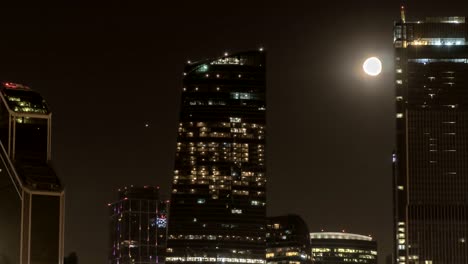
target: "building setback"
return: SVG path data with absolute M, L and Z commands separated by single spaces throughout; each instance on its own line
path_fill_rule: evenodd
M 312 262 L 315 264 L 335 264 L 358 263 L 377 264 L 377 242 L 372 239 L 371 237 L 362 235 L 346 233 L 332 232 L 320 232 L 316 233 L 310 233 L 312 253 Z
M 404 9 L 400 20 L 394 25 L 396 113 L 396 151 L 393 158 L 394 166 L 394 216 L 395 262 L 400 263 L 448 263 L 455 264 L 468 263 L 468 185 L 468 61 L 467 28 L 464 17 L 439 17 L 410 22 L 406 20 Z
M 266 223 L 265 190 L 266 181 L 265 140 L 266 111 L 265 92 L 265 53 L 260 50 L 243 52 L 188 64 L 185 68 L 178 132 L 168 234 L 167 262 L 211 263 L 215 262 L 236 263 L 265 263 L 265 227 Z
M 309 231 L 307 225 L 301 217 L 297 215 L 283 215 L 285 216 L 269 217 L 267 220 L 267 231 L 266 238 L 267 242 L 266 257 L 267 264 L 302 264 L 311 263 L 311 251 Z
M 164 259 L 166 248 L 167 210 L 169 202 L 161 200 L 159 196 L 159 188 L 150 186 L 140 187 L 131 187 L 119 189 L 117 202 L 109 204 L 110 224 L 110 235 L 109 264 L 147 264 L 164 263 Z
M 51 128 L 52 114 L 41 95 L 24 85 L 8 82 L 0 83 L 0 238 L 0 263 L 15 263 L 26 264 L 33 263 L 50 264 L 61 263 L 64 258 L 64 190 L 58 178 L 50 165 L 51 157 Z

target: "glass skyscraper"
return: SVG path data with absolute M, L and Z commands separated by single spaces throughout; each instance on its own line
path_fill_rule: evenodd
M 28 87 L 20 84 L 5 82 L 0 85 L 0 238 L 0 263 L 16 263 L 27 264 L 31 263 L 52 264 L 62 263 L 64 256 L 63 252 L 64 218 L 64 191 L 58 178 L 50 166 L 51 150 L 51 123 L 52 115 L 45 101 L 39 94 Z
M 164 263 L 164 259 L 166 248 L 167 208 L 168 201 L 161 200 L 159 196 L 159 188 L 150 186 L 140 187 L 135 187 L 131 186 L 120 189 L 118 195 L 118 201 L 109 204 L 110 224 L 110 241 L 109 264 L 149 264 Z
M 467 38 L 468 30 L 464 17 L 439 17 L 410 22 L 406 20 L 404 9 L 400 20 L 394 25 L 396 112 L 397 144 L 393 160 L 394 164 L 395 254 L 395 263 L 444 263 L 457 264 L 468 263 L 468 82 L 468 45 Z
M 267 222 L 267 232 L 266 237 L 267 245 L 266 256 L 267 264 L 311 264 L 311 248 L 309 230 L 303 219 L 297 215 L 282 215 L 284 216 L 268 217 Z
M 265 187 L 266 183 L 265 154 L 266 113 L 265 90 L 265 53 L 261 50 L 243 52 L 187 64 L 185 68 L 176 151 L 175 166 L 169 218 L 168 243 L 166 262 L 213 263 L 265 263 L 265 241 L 266 209 Z

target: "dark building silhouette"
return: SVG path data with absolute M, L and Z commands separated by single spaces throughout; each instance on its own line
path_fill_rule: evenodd
M 25 264 L 34 263 L 49 264 L 62 262 L 64 256 L 63 252 L 64 216 L 64 191 L 58 178 L 50 165 L 51 157 L 51 125 L 52 115 L 45 101 L 39 94 L 28 87 L 20 84 L 6 82 L 0 84 L 0 238 L 0 259 L 5 263 L 16 263 Z
M 394 192 L 395 216 L 394 220 L 395 242 L 395 262 L 400 263 L 448 263 L 455 264 L 468 263 L 468 186 L 468 149 L 467 145 L 468 131 L 468 63 L 467 28 L 464 17 L 439 17 L 410 22 L 406 20 L 403 8 L 401 20 L 394 25 L 396 113 L 397 143 L 393 159 L 394 165 Z
M 73 252 L 71 253 L 66 257 L 65 258 L 63 264 L 78 264 L 78 257 L 76 253 L 77 252 Z
M 377 247 L 377 242 L 372 239 L 371 237 L 362 235 L 339 232 L 319 232 L 317 233 L 310 233 L 312 253 L 312 262 L 315 264 L 335 264 L 358 263 L 378 264 Z
M 110 224 L 110 239 L 109 264 L 143 264 L 164 263 L 164 259 L 166 248 L 167 210 L 169 201 L 164 201 L 160 199 L 159 192 L 159 187 L 146 186 L 144 187 L 131 187 L 119 189 L 117 202 L 109 204 Z
M 265 190 L 266 181 L 265 156 L 265 114 L 266 110 L 265 97 L 265 54 L 261 51 L 249 51 L 188 64 L 185 68 L 176 151 L 174 177 L 172 190 L 168 236 L 167 262 L 211 263 L 215 262 L 236 263 L 265 263 L 265 227 L 266 223 Z
M 267 220 L 267 228 L 266 239 L 267 243 L 266 256 L 266 260 L 268 264 L 300 264 L 311 263 L 311 251 L 309 231 L 307 225 L 301 217 L 297 215 L 284 215 L 286 216 L 269 217 Z

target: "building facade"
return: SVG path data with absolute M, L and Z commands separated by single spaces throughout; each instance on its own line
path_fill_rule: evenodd
M 211 263 L 215 262 L 236 263 L 265 263 L 265 246 L 266 204 L 265 191 L 266 180 L 265 141 L 266 110 L 265 93 L 265 54 L 261 51 L 249 51 L 193 63 L 188 63 L 185 67 L 176 151 L 174 176 L 172 187 L 167 255 L 166 262 Z
M 464 17 L 446 17 L 430 18 L 420 21 L 407 21 L 403 8 L 401 19 L 394 25 L 396 113 L 396 151 L 393 158 L 394 168 L 394 216 L 395 262 L 400 263 L 448 263 L 455 264 L 468 263 L 468 185 L 468 149 L 467 145 L 468 131 L 468 61 L 467 28 Z
M 361 263 L 376 264 L 378 263 L 377 248 L 377 242 L 372 239 L 372 237 L 362 235 L 339 232 L 319 232 L 317 233 L 310 233 L 312 258 L 312 262 L 315 264 L 332 264 Z
M 267 220 L 267 227 L 266 240 L 267 242 L 266 257 L 267 264 L 302 264 L 311 263 L 311 251 L 309 231 L 307 225 L 301 217 L 297 215 L 284 215 L 286 216 L 270 217 Z
M 0 262 L 27 264 L 31 263 L 52 264 L 62 263 L 64 256 L 64 191 L 58 178 L 50 165 L 51 155 L 51 125 L 52 115 L 45 101 L 39 94 L 28 87 L 20 84 L 5 82 L 0 85 L 0 238 Z
M 110 224 L 110 235 L 109 264 L 147 264 L 164 263 L 166 247 L 167 213 L 167 209 L 169 202 L 161 200 L 159 196 L 159 188 L 150 186 L 140 187 L 131 187 L 119 189 L 117 201 L 109 204 Z

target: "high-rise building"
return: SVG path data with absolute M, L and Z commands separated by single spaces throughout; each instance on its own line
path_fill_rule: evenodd
M 394 167 L 394 216 L 395 262 L 400 263 L 448 263 L 455 264 L 468 263 L 468 149 L 467 145 L 468 131 L 468 30 L 464 17 L 438 17 L 417 21 L 406 21 L 405 11 L 403 7 L 401 19 L 394 26 L 396 112 L 396 150 L 393 157 Z
M 267 264 L 304 264 L 311 263 L 311 251 L 309 231 L 307 225 L 301 217 L 297 215 L 283 215 L 285 216 L 269 217 L 267 220 L 267 229 L 266 240 L 267 242 L 266 257 Z
M 119 189 L 117 201 L 109 204 L 110 222 L 110 235 L 109 264 L 147 264 L 164 263 L 166 247 L 167 209 L 169 201 L 164 201 L 160 199 L 158 187 L 147 186 L 141 187 L 131 187 Z
M 377 264 L 378 259 L 377 250 L 377 242 L 370 237 L 362 235 L 341 232 L 319 232 L 315 233 L 310 233 L 312 258 L 312 262 L 315 264 L 335 264 L 358 263 Z
M 185 68 L 176 151 L 174 175 L 169 218 L 167 262 L 210 263 L 216 262 L 235 263 L 265 263 L 265 227 L 266 223 L 265 190 L 266 181 L 265 140 L 266 111 L 265 92 L 265 54 L 261 50 L 238 53 L 187 64 Z
M 63 250 L 64 238 L 64 191 L 58 178 L 50 165 L 51 155 L 51 121 L 52 115 L 45 101 L 39 94 L 28 87 L 20 84 L 6 82 L 0 85 L 0 238 L 0 262 L 27 264 L 32 263 L 51 264 L 61 263 L 64 258 Z

